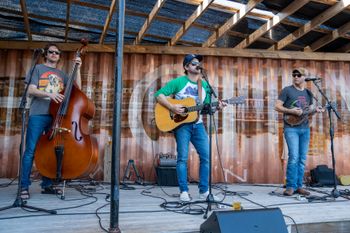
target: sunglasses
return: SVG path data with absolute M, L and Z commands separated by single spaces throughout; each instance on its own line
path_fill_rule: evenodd
M 293 78 L 298 77 L 299 78 L 303 76 L 302 74 L 298 73 L 293 73 L 292 76 Z
M 196 66 L 201 65 L 201 63 L 197 61 L 192 61 L 190 64 L 194 66 Z
M 53 54 L 60 55 L 61 52 L 60 51 L 56 51 L 48 50 L 49 55 L 50 54 Z

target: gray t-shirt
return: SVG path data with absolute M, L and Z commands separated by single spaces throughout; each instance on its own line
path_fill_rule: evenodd
M 292 85 L 284 88 L 283 89 L 279 95 L 278 99 L 282 101 L 283 102 L 283 106 L 287 108 L 291 108 L 298 107 L 304 110 L 310 106 L 313 102 L 313 96 L 312 92 L 305 88 L 305 89 L 301 91 L 297 89 Z M 307 120 L 301 124 L 297 126 L 294 126 L 294 128 L 308 128 L 309 126 L 309 121 Z M 293 127 L 291 126 L 285 122 L 284 123 L 284 127 Z
M 62 91 L 67 82 L 68 78 L 66 74 L 60 70 L 53 68 L 47 66 L 43 64 L 40 64 L 35 66 L 32 77 L 31 81 L 29 82 L 30 77 L 30 72 L 26 75 L 25 84 L 32 84 L 36 85 L 38 89 L 50 93 L 58 93 Z M 40 115 L 49 114 L 50 101 L 51 101 L 49 97 L 43 98 L 32 96 L 31 104 L 30 109 L 29 115 Z

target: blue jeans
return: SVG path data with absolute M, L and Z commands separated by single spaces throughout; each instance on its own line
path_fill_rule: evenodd
M 21 188 L 22 189 L 28 189 L 29 185 L 31 184 L 30 177 L 31 172 L 34 158 L 35 151 L 37 143 L 44 131 L 48 131 L 51 125 L 52 118 L 51 115 L 34 115 L 29 117 L 26 136 L 26 145 L 22 160 Z M 52 180 L 46 177 L 42 177 L 42 181 L 41 186 L 43 188 L 48 187 L 52 185 Z
M 310 128 L 288 128 L 288 127 L 284 129 L 284 134 L 288 148 L 288 159 L 286 175 L 286 189 L 291 188 L 295 190 L 302 187 L 304 174 L 305 164 L 309 147 L 310 135 Z
M 176 139 L 177 147 L 177 163 L 176 167 L 179 186 L 180 192 L 188 191 L 187 178 L 187 166 L 189 147 L 189 142 L 191 142 L 199 155 L 200 160 L 199 175 L 199 183 L 198 187 L 200 193 L 205 193 L 209 188 L 209 151 L 208 136 L 203 123 L 187 123 L 189 124 L 184 124 L 174 130 L 174 134 Z

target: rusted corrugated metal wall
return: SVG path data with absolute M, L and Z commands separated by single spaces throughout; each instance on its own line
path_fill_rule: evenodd
M 321 85 L 322 89 L 331 100 L 336 101 L 343 121 L 339 121 L 333 116 L 335 135 L 334 143 L 337 174 L 350 174 L 350 165 L 348 151 L 349 138 L 350 62 L 281 60 L 253 58 L 215 57 L 204 57 L 204 66 L 208 71 L 209 78 L 221 98 L 229 98 L 233 96 L 246 96 L 245 105 L 229 106 L 214 116 L 217 135 L 213 135 L 213 182 L 222 181 L 225 176 L 229 182 L 279 183 L 283 180 L 283 144 L 281 115 L 274 111 L 274 104 L 279 92 L 283 87 L 291 84 L 291 72 L 293 67 L 300 66 L 308 68 L 310 72 L 323 78 Z M 155 176 L 154 168 L 157 154 L 176 154 L 176 146 L 172 135 L 168 133 L 160 133 L 155 127 L 153 110 L 155 102 L 153 96 L 154 92 L 172 78 L 183 74 L 182 55 L 124 54 L 122 120 L 121 177 L 129 159 L 133 159 L 137 167 L 146 180 L 154 180 Z M 23 81 L 25 74 L 29 69 L 31 61 L 30 51 L 0 50 L 0 98 L 1 102 L 0 125 L 0 177 L 16 177 L 19 156 L 18 151 L 20 140 L 21 116 L 18 110 L 19 102 L 24 89 Z M 84 58 L 82 70 L 83 90 L 96 104 L 96 115 L 91 123 L 93 135 L 99 140 L 99 167 L 91 177 L 102 180 L 104 167 L 105 150 L 110 144 L 112 124 L 113 102 L 114 56 L 110 53 L 87 53 Z M 320 164 L 327 164 L 331 167 L 331 159 L 329 129 L 329 119 L 326 112 L 312 117 L 312 127 L 310 151 L 306 169 L 310 169 Z M 189 180 L 198 180 L 198 157 L 193 147 L 191 147 L 189 159 Z M 64 53 L 60 66 L 69 73 L 74 53 Z M 325 103 L 312 83 L 307 84 L 321 104 Z

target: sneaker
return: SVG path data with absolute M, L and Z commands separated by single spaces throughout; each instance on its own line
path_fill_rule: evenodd
M 189 202 L 191 199 L 188 193 L 189 192 L 183 191 L 185 192 L 181 192 L 180 195 L 180 201 L 185 202 Z
M 209 191 L 208 191 L 204 193 L 200 193 L 199 195 L 199 199 L 204 200 L 206 200 L 209 194 Z M 220 198 L 213 194 L 212 195 L 215 202 L 220 202 L 221 200 Z
M 30 198 L 29 190 L 27 189 L 22 189 L 20 193 L 20 196 L 22 200 L 26 200 Z

